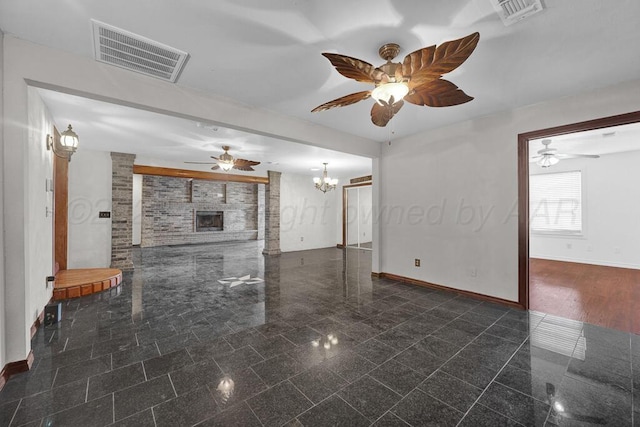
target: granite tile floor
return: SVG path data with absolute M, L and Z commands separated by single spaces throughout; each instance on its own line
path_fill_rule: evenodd
M 0 393 L 0 426 L 382 426 L 527 426 L 640 425 L 640 337 L 542 313 L 515 310 L 453 294 L 370 277 L 371 252 L 355 249 L 324 249 L 262 257 L 260 242 L 244 242 L 135 250 L 135 272 L 128 274 L 118 291 L 65 301 L 61 323 L 40 328 L 32 340 L 35 362 L 32 371 L 12 377 Z

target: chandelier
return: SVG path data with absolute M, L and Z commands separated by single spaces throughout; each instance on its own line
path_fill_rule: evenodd
M 327 176 L 327 163 L 323 163 L 324 167 L 322 177 L 316 177 L 313 179 L 315 186 L 315 188 L 325 193 L 336 188 L 339 179 L 333 179 Z

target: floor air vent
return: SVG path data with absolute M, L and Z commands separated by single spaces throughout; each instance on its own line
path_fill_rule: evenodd
M 94 42 L 94 54 L 96 60 L 167 81 L 174 82 L 176 81 L 188 57 L 187 53 L 113 26 L 92 19 Z
M 536 13 L 540 12 L 543 8 L 541 0 L 491 0 L 492 5 L 502 20 L 505 26 L 508 26 L 527 18 Z

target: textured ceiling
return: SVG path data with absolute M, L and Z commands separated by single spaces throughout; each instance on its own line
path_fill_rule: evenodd
M 640 74 L 640 27 L 636 24 L 640 13 L 640 0 L 544 0 L 545 10 L 515 25 L 504 27 L 488 0 L 409 1 L 399 0 L 337 1 L 288 0 L 140 1 L 65 0 L 61 2 L 23 0 L 0 2 L 0 27 L 3 31 L 34 42 L 93 58 L 90 18 L 96 19 L 190 53 L 190 58 L 177 84 L 305 120 L 380 142 L 518 107 L 638 78 Z M 476 99 L 464 105 L 439 109 L 406 105 L 386 128 L 379 128 L 370 123 L 369 112 L 373 101 L 369 100 L 350 106 L 312 114 L 310 110 L 320 104 L 348 93 L 369 89 L 368 85 L 348 80 L 337 73 L 320 53 L 335 52 L 356 57 L 377 65 L 383 62 L 377 55 L 378 47 L 388 41 L 401 44 L 401 57 L 419 48 L 464 36 L 476 31 L 482 34 L 477 49 L 465 63 L 446 77 Z

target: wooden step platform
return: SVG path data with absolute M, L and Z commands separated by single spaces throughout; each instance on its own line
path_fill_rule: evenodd
M 122 283 L 122 271 L 118 269 L 104 268 L 95 268 L 91 269 L 81 269 L 61 270 L 56 274 L 53 295 L 53 300 L 59 300 L 79 297 L 94 294 L 118 286 Z

